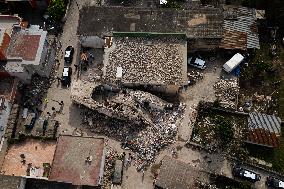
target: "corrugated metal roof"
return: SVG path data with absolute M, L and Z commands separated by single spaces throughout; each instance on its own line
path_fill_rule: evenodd
M 261 114 L 262 113 L 253 112 L 249 114 L 248 123 L 249 130 L 248 141 L 249 142 L 258 144 L 272 147 L 276 147 L 279 146 L 279 137 L 281 134 L 281 120 L 280 118 L 273 115 Z
M 254 48 L 258 49 L 260 48 L 259 41 L 256 24 L 256 18 L 254 17 L 253 10 L 245 7 L 240 7 L 236 8 L 233 8 L 225 10 L 224 15 L 225 19 L 223 25 L 223 27 L 225 31 L 223 37 L 226 38 L 232 38 L 231 40 L 227 39 L 222 42 L 220 47 L 225 46 L 227 41 L 234 42 L 234 35 L 232 36 L 228 35 L 228 32 L 242 32 L 247 34 L 246 39 L 246 48 Z M 239 46 L 238 41 L 235 40 L 235 44 L 233 43 L 230 45 L 232 50 L 233 49 L 239 49 Z M 233 16 L 236 15 L 236 17 Z

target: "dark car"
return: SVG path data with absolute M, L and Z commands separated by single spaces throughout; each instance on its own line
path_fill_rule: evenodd
M 71 83 L 71 79 L 72 71 L 71 67 L 64 67 L 63 70 L 62 75 L 61 82 L 63 86 L 69 87 Z
M 234 167 L 233 170 L 233 176 L 241 178 L 247 180 L 251 182 L 255 182 L 260 180 L 261 178 L 260 174 L 258 174 L 252 171 L 239 167 Z
M 67 63 L 71 64 L 73 59 L 74 49 L 72 46 L 68 46 L 65 51 L 64 59 L 66 63 Z
M 278 189 L 284 189 L 284 181 L 281 180 L 277 178 L 270 176 L 268 178 L 267 176 L 266 184 L 268 187 Z

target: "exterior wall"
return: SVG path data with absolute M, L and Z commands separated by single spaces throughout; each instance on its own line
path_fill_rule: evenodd
M 19 78 L 19 80 L 20 80 L 24 83 L 29 83 L 31 80 L 31 76 L 33 76 L 26 71 L 22 72 L 10 72 L 9 74 L 12 76 Z
M 9 46 L 10 40 L 11 40 L 10 36 L 6 33 L 5 32 L 3 38 L 0 48 L 0 60 L 6 60 L 7 56 L 6 58 L 6 51 Z

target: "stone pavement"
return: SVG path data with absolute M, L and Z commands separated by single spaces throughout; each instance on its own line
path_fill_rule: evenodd
M 72 102 L 70 99 L 70 88 L 63 88 L 56 80 L 52 85 L 47 94 L 48 103 L 46 108 L 45 108 L 43 113 L 45 114 L 49 111 L 52 115 L 52 107 L 54 107 L 57 112 L 60 108 L 59 102 L 63 101 L 64 103 L 63 109 L 62 113 L 55 116 L 55 119 L 60 122 L 59 133 L 72 134 L 75 128 L 80 127 L 81 120 L 80 115 L 80 110 L 72 104 Z M 71 3 L 67 13 L 67 19 L 63 29 L 63 31 L 59 39 L 61 43 L 61 48 L 58 53 L 59 55 L 59 64 L 57 67 L 55 75 L 61 77 L 64 65 L 64 61 L 63 54 L 67 46 L 72 45 L 75 50 L 72 65 L 72 69 L 75 70 L 74 64 L 77 63 L 77 50 L 79 50 L 77 46 L 78 44 L 78 39 L 76 35 L 79 17 L 79 8 L 81 8 L 83 4 L 90 4 L 94 1 L 90 0 L 80 0 L 75 1 L 71 1 Z M 72 80 L 76 80 L 76 73 L 73 72 Z

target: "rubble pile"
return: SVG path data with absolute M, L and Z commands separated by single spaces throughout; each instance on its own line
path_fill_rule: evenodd
M 199 81 L 203 79 L 203 73 L 197 72 L 199 71 L 192 71 L 188 73 L 187 72 L 188 80 L 195 82 Z
M 178 109 L 170 113 L 161 111 L 153 111 L 152 114 L 154 122 L 154 125 L 146 127 L 146 129 L 141 131 L 137 136 L 127 141 L 127 143 L 131 149 L 135 152 L 137 156 L 135 164 L 138 171 L 149 165 L 154 161 L 155 157 L 163 147 L 167 146 L 175 141 L 175 137 L 177 133 L 177 121 L 180 116 L 184 110 L 185 106 L 181 104 Z
M 132 149 L 136 154 L 136 159 L 135 163 L 137 170 L 141 170 L 144 167 L 149 165 L 153 162 L 155 157 L 161 149 L 165 146 L 174 142 L 177 130 L 178 121 L 181 117 L 185 108 L 185 104 L 180 104 L 180 106 L 174 110 L 169 111 L 163 110 L 153 109 L 149 109 L 149 115 L 153 123 L 154 124 L 136 124 L 132 122 L 128 121 L 128 122 L 113 118 L 104 116 L 95 111 L 92 111 L 86 108 L 84 112 L 83 120 L 83 124 L 87 124 L 92 132 L 98 133 L 115 139 L 122 142 L 122 147 Z
M 34 76 L 33 76 L 31 81 L 31 85 L 24 88 L 23 90 L 24 90 L 22 94 L 24 94 L 22 101 L 23 102 L 23 106 L 28 108 L 30 109 L 34 109 L 43 102 L 42 101 L 44 95 L 47 91 L 50 85 L 49 80 L 48 78 L 44 78 L 37 75 L 36 75 Z
M 105 159 L 104 175 L 103 184 L 103 189 L 110 189 L 111 187 L 111 181 L 114 171 L 115 162 L 117 158 L 118 154 L 115 150 L 109 147 L 107 147 Z
M 272 96 L 274 92 L 270 95 L 260 95 L 256 92 L 251 96 L 246 96 L 243 94 L 240 95 L 239 110 L 239 111 L 252 112 L 257 112 L 269 114 L 277 114 L 277 111 L 275 111 L 277 106 L 277 102 Z
M 171 104 L 164 101 L 156 96 L 146 92 L 127 89 L 122 90 L 110 98 L 103 101 L 104 102 L 94 100 L 91 98 L 93 90 L 95 87 L 93 83 L 87 82 L 77 81 L 73 83 L 71 90 L 71 96 L 72 100 L 78 104 L 80 104 L 98 112 L 106 115 L 109 117 L 115 118 L 127 121 L 131 121 L 133 123 L 137 124 L 141 123 L 152 124 L 152 121 L 144 111 L 148 108 L 160 109 L 164 109 L 166 106 Z
M 221 107 L 227 108 L 236 109 L 237 105 L 237 97 L 239 93 L 239 88 L 238 83 L 236 79 L 221 79 L 213 86 L 215 91 L 215 95 L 219 101 Z
M 183 69 L 185 72 L 184 65 L 184 59 L 182 47 L 185 45 L 183 40 L 178 39 L 174 38 L 152 39 L 142 38 L 115 38 L 114 45 L 115 50 L 109 52 L 109 56 L 107 61 L 105 64 L 105 77 L 110 83 L 114 83 L 116 80 L 116 73 L 118 67 L 122 67 L 123 74 L 122 79 L 122 83 L 136 83 L 141 84 L 145 83 L 150 84 L 175 85 L 179 85 L 183 83 Z

